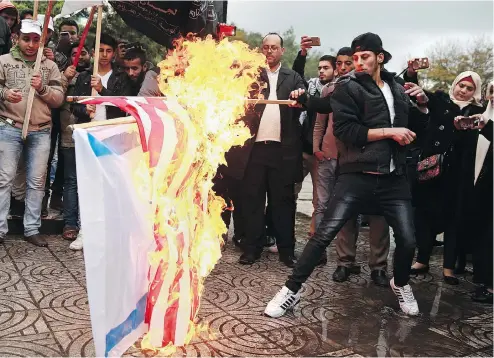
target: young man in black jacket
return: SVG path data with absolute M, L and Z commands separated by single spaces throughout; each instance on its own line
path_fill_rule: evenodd
M 133 92 L 131 83 L 126 73 L 116 71 L 112 61 L 116 53 L 117 43 L 114 38 L 106 34 L 101 34 L 99 53 L 100 52 L 98 72 L 98 76 L 92 76 L 93 69 L 91 68 L 83 72 L 78 76 L 74 91 L 74 96 L 91 96 L 93 87 L 100 96 L 131 96 Z M 73 104 L 72 109 L 78 123 L 111 119 L 126 116 L 125 112 L 116 107 L 110 106 L 87 106 L 83 104 Z
M 414 84 L 406 83 L 407 91 L 394 80 L 394 76 L 382 70 L 383 66 L 392 56 L 383 49 L 381 40 L 377 34 L 367 33 L 356 37 L 352 43 L 355 71 L 339 80 L 328 104 L 328 99 L 303 96 L 298 100 L 307 104 L 312 101 L 326 103 L 326 108 L 320 108 L 319 112 L 333 111 L 334 133 L 337 139 L 339 174 L 327 211 L 314 237 L 308 242 L 291 275 L 285 285 L 268 304 L 264 314 L 273 317 L 280 317 L 299 302 L 301 285 L 307 280 L 314 269 L 322 253 L 347 221 L 358 213 L 382 214 L 393 229 L 396 245 L 394 261 L 394 276 L 389 283 L 398 298 L 401 310 L 408 315 L 419 314 L 418 306 L 408 282 L 410 267 L 414 256 L 415 240 L 410 190 L 406 178 L 405 147 L 415 139 L 415 133 L 407 128 L 409 113 L 412 118 L 409 124 L 418 123 L 425 126 L 428 120 L 427 98 L 421 88 Z M 415 97 L 416 101 L 413 105 L 408 95 Z

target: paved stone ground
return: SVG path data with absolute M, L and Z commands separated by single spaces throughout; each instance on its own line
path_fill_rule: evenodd
M 342 285 L 331 281 L 335 254 L 331 247 L 329 265 L 316 270 L 304 289 L 301 303 L 295 311 L 280 319 L 273 319 L 262 316 L 263 308 L 285 281 L 290 271 L 278 262 L 276 255 L 264 253 L 261 261 L 250 267 L 237 264 L 239 252 L 230 244 L 216 268 L 207 280 L 199 318 L 210 325 L 215 337 L 205 335 L 197 338 L 187 347 L 176 352 L 176 356 L 439 356 L 493 356 L 492 327 L 492 307 L 471 302 L 468 294 L 472 289 L 471 276 L 462 277 L 460 286 L 454 287 L 445 285 L 441 279 L 440 250 L 435 251 L 430 274 L 412 279 L 412 285 L 422 313 L 418 318 L 408 318 L 399 313 L 397 301 L 389 289 L 373 286 L 369 276 L 369 268 L 365 263 L 368 252 L 366 242 L 367 230 L 362 230 L 359 242 L 357 261 L 361 263 L 363 272 Z M 70 252 L 67 243 L 57 236 L 49 236 L 50 248 L 37 248 L 22 241 L 17 237 L 10 237 L 0 248 L 0 356 L 94 356 L 82 252 Z M 303 212 L 298 212 L 297 220 L 298 251 L 302 250 L 310 219 Z M 154 356 L 154 352 L 141 352 L 138 343 L 127 351 L 127 356 Z M 299 211 L 311 212 L 303 192 L 299 204 Z M 311 189 L 307 186 L 304 190 L 305 194 Z

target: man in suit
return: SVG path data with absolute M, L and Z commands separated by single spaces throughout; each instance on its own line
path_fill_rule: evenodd
M 228 164 L 234 164 L 229 170 L 237 172 L 235 176 L 241 180 L 242 219 L 245 229 L 245 237 L 242 243 L 243 253 L 239 259 L 240 264 L 250 265 L 259 259 L 264 245 L 264 226 L 266 194 L 271 205 L 273 225 L 277 238 L 277 243 L 280 261 L 289 267 L 294 267 L 294 243 L 295 206 L 294 183 L 302 181 L 302 156 L 300 114 L 300 109 L 271 104 L 263 106 L 256 106 L 255 111 L 245 117 L 244 121 L 251 131 L 252 137 L 244 146 L 233 148 L 227 155 Z M 284 50 L 282 37 L 274 32 L 263 37 L 262 51 L 267 61 L 267 67 L 262 76 L 268 86 L 263 91 L 264 97 L 270 99 L 288 99 L 292 90 L 305 87 L 302 79 L 296 72 L 281 65 L 281 60 Z

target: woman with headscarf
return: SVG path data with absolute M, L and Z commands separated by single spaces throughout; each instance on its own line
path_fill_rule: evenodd
M 444 92 L 426 93 L 429 98 L 430 123 L 424 135 L 419 136 L 421 155 L 417 170 L 418 181 L 413 199 L 416 209 L 415 222 L 418 251 L 416 262 L 412 265 L 411 274 L 427 273 L 429 269 L 429 261 L 436 235 L 444 231 L 444 248 L 443 277 L 446 284 L 457 285 L 459 282 L 454 273 L 456 261 L 463 247 L 463 240 L 469 237 L 472 230 L 471 217 L 467 209 L 471 204 L 474 185 L 474 170 L 475 152 L 472 153 L 472 143 L 478 136 L 478 130 L 457 130 L 459 123 L 455 118 L 477 115 L 484 111 L 481 104 L 481 78 L 476 72 L 466 71 L 457 76 L 452 85 L 448 95 Z
M 494 118 L 494 82 L 491 82 L 487 88 L 486 98 L 488 101 L 487 110 L 481 115 L 476 115 L 480 125 L 481 129 L 476 137 L 472 142 L 473 152 L 475 156 L 474 169 L 474 183 L 473 202 L 471 207 L 473 219 L 471 223 L 473 231 L 471 235 L 473 247 L 473 256 L 474 282 L 479 283 L 479 285 L 472 296 L 472 300 L 477 302 L 493 304 L 493 213 L 493 145 L 492 143 L 494 128 L 493 122 Z

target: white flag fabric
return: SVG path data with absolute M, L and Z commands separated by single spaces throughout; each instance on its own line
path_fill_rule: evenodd
M 82 9 L 94 6 L 103 5 L 103 1 L 101 0 L 81 0 L 83 1 L 75 0 L 65 0 L 64 4 L 61 11 L 60 16 L 65 16 L 73 13 Z
M 84 255 L 91 320 L 96 353 L 97 357 L 120 356 L 141 336 L 148 330 L 144 320 L 148 288 L 148 274 L 149 268 L 148 253 L 154 251 L 156 247 L 150 222 L 151 205 L 148 199 L 138 193 L 135 173 L 139 162 L 146 160 L 141 147 L 139 130 L 135 124 L 129 124 L 83 129 L 76 129 L 74 133 L 77 167 L 78 189 L 82 232 L 84 239 Z

